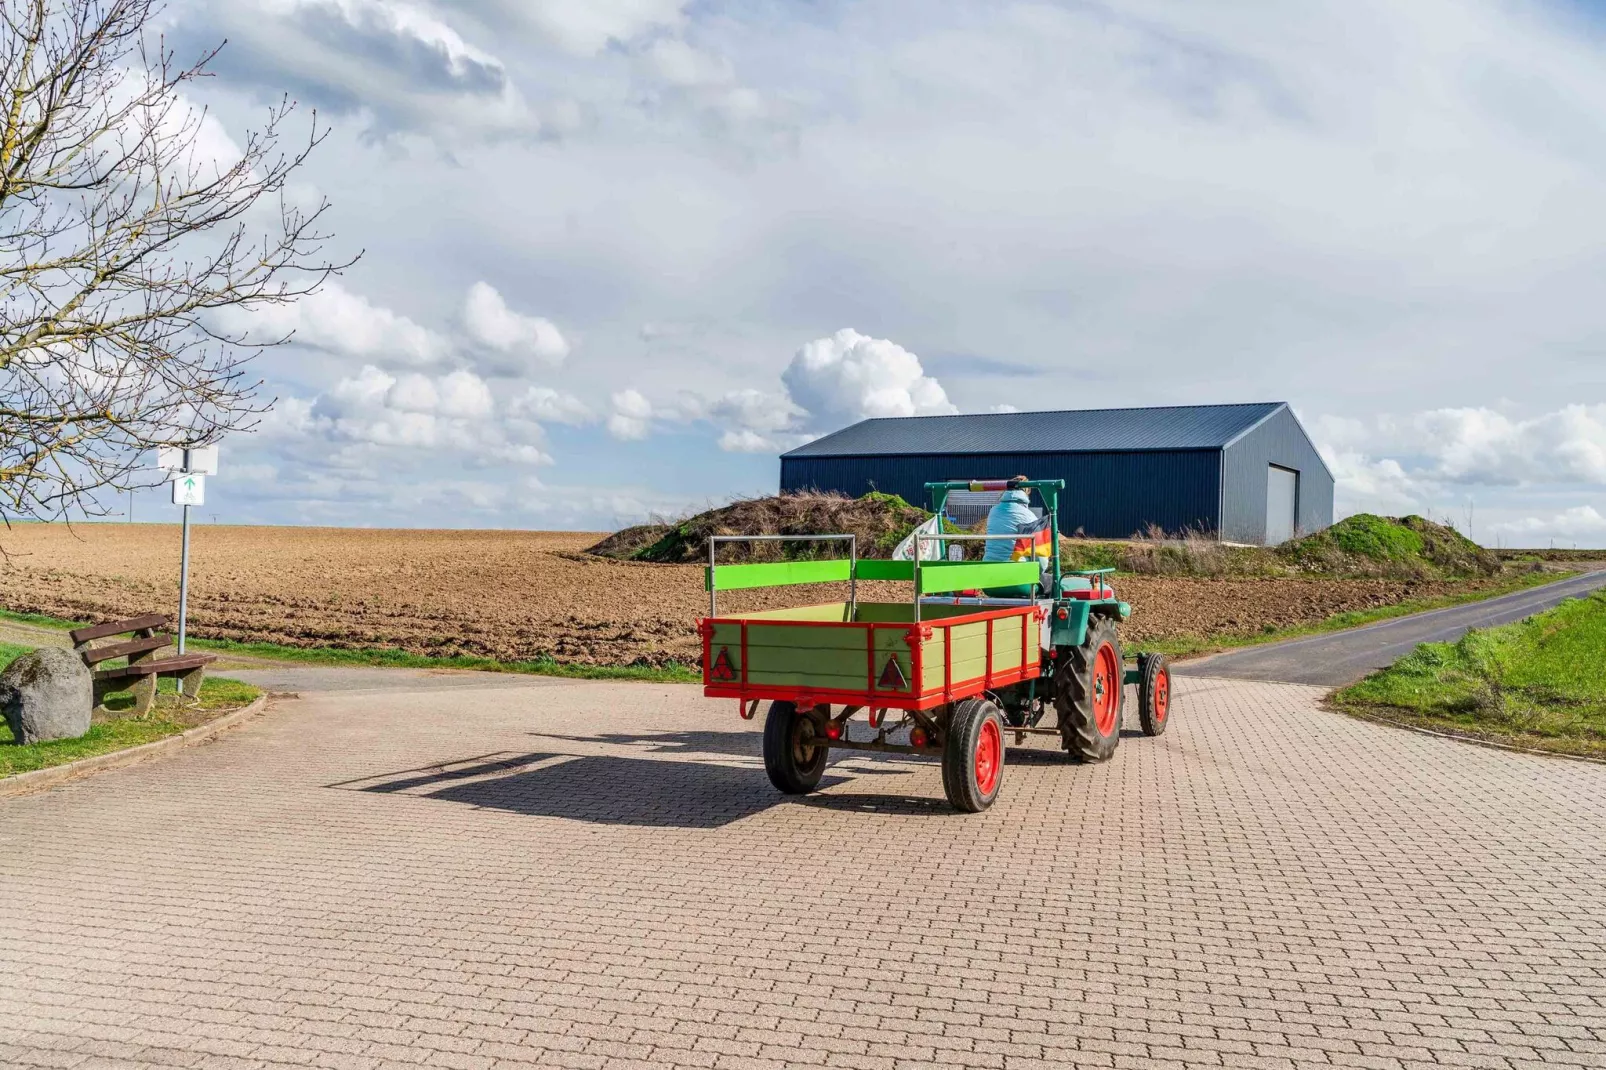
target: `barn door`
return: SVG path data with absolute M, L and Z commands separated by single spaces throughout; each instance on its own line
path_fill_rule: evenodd
M 1298 472 L 1271 464 L 1268 471 L 1266 528 L 1265 545 L 1277 545 L 1294 537 L 1297 523 Z

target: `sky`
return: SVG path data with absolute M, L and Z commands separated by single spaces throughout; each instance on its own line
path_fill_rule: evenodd
M 256 433 L 227 439 L 202 522 L 602 529 L 776 489 L 779 452 L 868 415 L 1288 400 L 1338 475 L 1337 510 L 1448 517 L 1486 544 L 1606 546 L 1606 299 L 1606 23 L 1579 3 L 1478 0 L 1131 0 L 1122 4 L 921 0 L 415 0 L 179 0 L 161 28 L 181 56 L 227 41 L 210 78 L 189 90 L 226 152 L 286 93 L 331 130 L 289 195 L 330 201 L 331 253 L 362 257 L 319 295 L 232 326 L 297 333 L 254 364 L 276 406 Z M 136 520 L 168 519 L 174 508 L 155 490 L 135 502 Z

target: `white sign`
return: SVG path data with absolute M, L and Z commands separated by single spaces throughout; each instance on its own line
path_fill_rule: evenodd
M 188 450 L 188 472 L 199 473 L 215 476 L 218 472 L 218 445 L 213 445 L 198 447 L 193 447 Z
M 218 473 L 218 445 L 185 448 L 173 446 L 158 447 L 157 467 L 170 473 L 186 472 L 214 475 Z
M 178 505 L 200 506 L 204 504 L 205 475 L 197 473 L 188 474 L 178 473 L 172 477 L 173 504 Z

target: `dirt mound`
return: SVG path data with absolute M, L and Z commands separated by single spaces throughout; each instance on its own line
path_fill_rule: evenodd
M 1307 571 L 1336 574 L 1421 577 L 1491 576 L 1502 571 L 1499 556 L 1475 543 L 1452 528 L 1415 515 L 1398 518 L 1361 513 L 1349 517 L 1318 533 L 1278 546 L 1277 553 L 1287 561 Z
M 672 525 L 660 523 L 649 523 L 625 528 L 586 548 L 585 553 L 597 556 L 623 560 L 628 560 L 660 540 L 672 530 Z
M 633 560 L 663 563 L 690 563 L 707 561 L 707 537 L 715 535 L 782 535 L 855 534 L 860 557 L 885 558 L 912 529 L 931 515 L 898 497 L 874 492 L 858 498 L 823 492 L 799 492 L 737 501 L 702 513 L 669 527 L 659 539 L 628 555 Z M 846 549 L 839 543 L 823 542 L 774 543 L 758 542 L 721 545 L 720 561 L 757 561 L 832 556 Z M 622 539 L 626 531 L 611 538 Z

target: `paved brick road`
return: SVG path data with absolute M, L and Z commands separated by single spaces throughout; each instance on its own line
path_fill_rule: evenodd
M 1172 732 L 1158 741 L 1130 737 L 1105 767 L 1071 767 L 1051 753 L 1013 751 L 1003 800 L 982 817 L 948 813 L 931 763 L 845 761 L 825 792 L 807 802 L 780 802 L 757 765 L 754 729 L 685 688 L 567 683 L 415 694 L 321 694 L 283 705 L 220 742 L 45 794 L 0 801 L 0 1066 L 843 1066 L 1606 1066 L 1606 767 L 1505 754 L 1360 723 L 1316 709 L 1314 688 L 1191 679 Z

